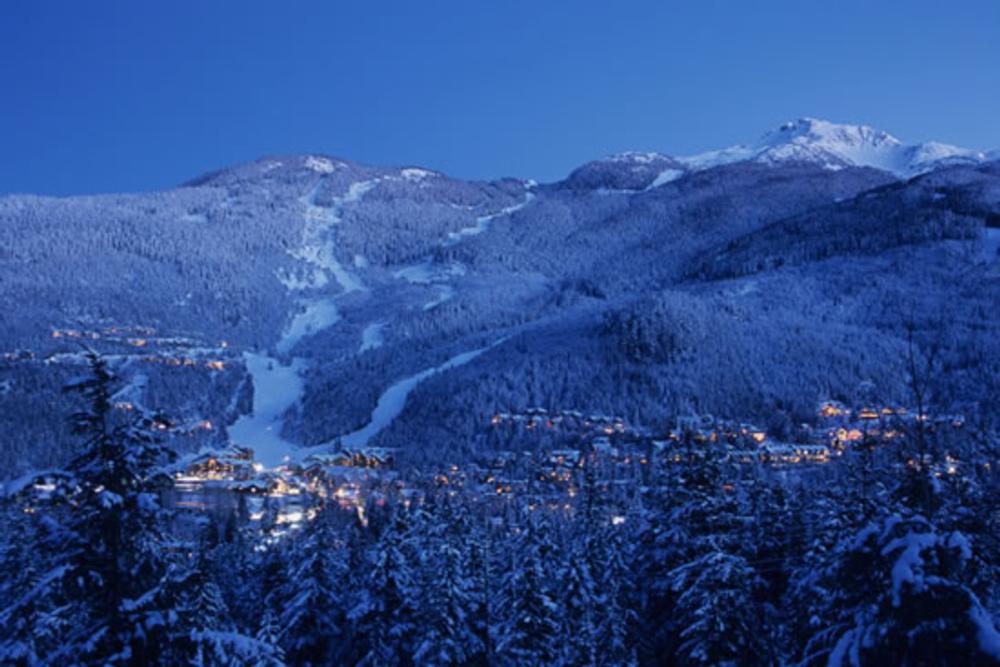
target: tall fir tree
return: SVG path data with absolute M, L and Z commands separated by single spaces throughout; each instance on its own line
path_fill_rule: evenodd
M 554 664 L 560 657 L 559 643 L 561 628 L 559 608 L 551 589 L 551 578 L 547 567 L 554 548 L 549 539 L 544 521 L 539 518 L 528 518 L 517 541 L 516 554 L 502 584 L 502 600 L 505 610 L 499 624 L 496 649 L 498 663 L 504 665 L 521 665 L 532 667 Z
M 475 629 L 475 583 L 470 567 L 467 544 L 469 522 L 465 514 L 455 507 L 448 496 L 444 495 L 436 504 L 436 510 L 429 516 L 426 524 L 430 539 L 423 545 L 424 559 L 420 616 L 421 620 L 416 631 L 414 660 L 420 665 L 467 665 L 484 652 L 484 647 Z
M 338 645 L 343 636 L 343 596 L 340 584 L 345 578 L 346 572 L 344 545 L 338 544 L 332 524 L 336 510 L 333 505 L 322 502 L 314 509 L 315 514 L 295 538 L 291 552 L 290 575 L 287 585 L 288 589 L 283 596 L 285 608 L 280 618 L 282 642 L 287 659 L 294 664 L 315 666 L 336 663 Z
M 917 515 L 906 517 L 896 514 L 867 526 L 841 545 L 821 579 L 827 594 L 823 628 L 805 645 L 804 664 L 850 665 L 854 663 L 908 665 L 939 664 L 1000 665 L 1000 635 L 993 620 L 971 588 L 974 545 L 959 532 L 939 533 L 929 521 Z
M 679 629 L 676 656 L 680 665 L 742 665 L 751 666 L 772 664 L 767 629 L 762 620 L 761 607 L 754 602 L 753 593 L 757 575 L 742 557 L 720 551 L 711 551 L 676 569 L 671 574 L 676 595 L 675 613 Z
M 158 630 L 163 611 L 150 606 L 166 569 L 164 541 L 164 515 L 157 496 L 173 482 L 160 468 L 173 453 L 158 440 L 149 418 L 142 414 L 123 422 L 118 420 L 111 399 L 117 380 L 106 360 L 91 350 L 86 352 L 91 375 L 66 386 L 66 391 L 83 397 L 85 408 L 71 416 L 72 431 L 83 438 L 83 452 L 69 467 L 71 477 L 59 494 L 67 499 L 64 525 L 65 549 L 53 565 L 61 575 L 62 594 L 75 611 L 73 624 L 57 654 L 69 660 L 99 660 L 122 664 L 149 664 L 165 647 L 166 637 Z
M 361 588 L 355 591 L 355 602 L 348 616 L 353 622 L 356 645 L 355 654 L 358 665 L 389 667 L 412 665 L 412 650 L 411 639 L 415 628 L 416 596 L 415 584 L 411 561 L 407 559 L 408 547 L 406 543 L 411 537 L 404 509 L 396 507 L 391 520 L 371 549 L 368 573 Z
M 41 664 L 45 655 L 57 649 L 70 623 L 69 608 L 59 594 L 59 585 L 62 573 L 61 569 L 49 569 L 49 563 L 56 543 L 46 537 L 48 529 L 55 528 L 57 536 L 61 534 L 61 527 L 35 511 L 33 507 L 5 503 L 0 509 L 3 524 L 0 546 L 0 654 L 0 664 L 23 666 Z

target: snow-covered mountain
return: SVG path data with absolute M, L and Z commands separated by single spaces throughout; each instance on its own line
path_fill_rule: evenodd
M 888 172 L 899 178 L 908 178 L 944 167 L 959 164 L 974 164 L 1000 159 L 1000 150 L 985 152 L 933 141 L 907 145 L 889 133 L 863 125 L 847 125 L 811 118 L 802 118 L 785 123 L 776 129 L 767 132 L 755 143 L 737 145 L 685 157 L 675 157 L 654 152 L 624 152 L 587 163 L 573 171 L 560 185 L 573 190 L 624 191 L 641 191 L 655 188 L 687 174 L 725 165 L 749 162 L 773 165 L 792 164 L 813 165 L 832 170 L 854 167 L 868 167 Z
M 907 178 L 944 166 L 955 164 L 974 164 L 990 159 L 985 152 L 934 142 L 908 145 L 886 132 L 862 125 L 848 125 L 810 118 L 802 118 L 784 124 L 776 130 L 765 133 L 759 141 L 750 145 L 739 145 L 678 159 L 689 169 L 696 170 L 743 161 L 755 161 L 765 163 L 797 162 L 818 164 L 832 170 L 850 167 L 870 167 L 890 172 L 900 177 Z
M 0 313 L 0 374 L 0 463 L 7 467 L 59 465 L 72 452 L 60 422 L 51 416 L 72 409 L 58 388 L 75 373 L 82 339 L 110 355 L 129 387 L 116 401 L 144 405 L 176 420 L 180 445 L 191 450 L 206 441 L 249 443 L 268 461 L 342 442 L 414 449 L 423 457 L 458 456 L 494 446 L 483 427 L 496 412 L 536 405 L 581 408 L 661 426 L 692 405 L 711 414 L 767 419 L 775 407 L 807 415 L 818 397 L 845 394 L 870 377 L 885 378 L 879 390 L 904 400 L 897 315 L 886 310 L 919 283 L 928 313 L 946 304 L 955 322 L 973 322 L 977 331 L 995 331 L 999 263 L 993 233 L 1000 220 L 1000 163 L 962 165 L 903 181 L 897 176 L 987 156 L 937 144 L 907 146 L 883 132 L 806 120 L 769 133 L 760 142 L 683 160 L 656 153 L 624 153 L 582 165 L 560 183 L 544 184 L 513 178 L 490 182 L 465 181 L 414 166 L 379 167 L 325 155 L 279 155 L 229 167 L 163 192 L 92 197 L 0 196 Z M 1000 358 L 1000 342 L 988 343 L 993 358 Z

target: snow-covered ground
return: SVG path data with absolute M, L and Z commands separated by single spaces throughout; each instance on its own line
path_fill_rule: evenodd
M 148 376 L 144 373 L 140 372 L 136 372 L 123 387 L 112 396 L 112 400 L 116 402 L 123 401 L 129 402 L 142 409 L 146 409 L 142 399 L 146 392 L 148 383 Z
M 274 467 L 285 462 L 299 460 L 308 455 L 328 451 L 332 445 L 328 444 L 312 447 L 302 447 L 280 436 L 283 414 L 300 401 L 305 388 L 301 373 L 308 367 L 305 359 L 295 358 L 287 366 L 274 357 L 247 352 L 242 356 L 253 381 L 254 393 L 252 413 L 243 416 L 227 429 L 232 443 L 254 449 L 256 460 L 268 467 Z M 422 371 L 398 381 L 386 389 L 379 398 L 368 423 L 362 428 L 339 438 L 343 447 L 363 447 L 375 436 L 390 425 L 403 410 L 409 393 L 426 379 L 436 374 L 465 365 L 507 339 L 502 339 L 490 345 L 456 355 L 439 365 Z
M 392 273 L 394 278 L 405 280 L 410 283 L 424 285 L 448 280 L 453 277 L 465 275 L 466 267 L 459 262 L 435 263 L 429 258 L 419 263 L 406 266 Z
M 436 176 L 438 176 L 437 173 L 426 169 L 418 168 L 405 168 L 400 171 L 400 177 L 406 180 L 417 181 Z
M 244 359 L 254 387 L 253 412 L 238 419 L 228 430 L 232 443 L 252 448 L 260 462 L 269 468 L 329 447 L 304 448 L 281 437 L 280 432 L 284 414 L 301 400 L 305 388 L 301 373 L 309 366 L 305 359 L 295 357 L 287 365 L 277 358 L 263 354 L 245 353 Z M 366 181 L 353 184 L 343 197 L 336 199 L 333 207 L 317 207 L 315 201 L 322 184 L 321 180 L 303 199 L 305 223 L 302 246 L 291 253 L 309 265 L 309 272 L 298 275 L 280 275 L 280 279 L 290 291 L 307 291 L 325 287 L 331 274 L 344 293 L 367 290 L 359 278 L 345 268 L 335 257 L 333 242 L 329 235 L 330 227 L 340 222 L 343 204 L 360 199 L 377 181 Z M 389 425 L 402 412 L 408 394 L 421 382 L 432 375 L 466 364 L 487 350 L 490 346 L 457 355 L 442 364 L 396 382 L 382 393 L 366 427 L 342 437 L 344 446 L 361 446 Z M 292 318 L 275 348 L 282 355 L 290 353 L 302 339 L 326 329 L 341 318 L 333 296 L 307 297 L 298 299 L 302 309 Z M 423 306 L 426 311 L 455 296 L 454 288 L 442 282 L 465 273 L 465 267 L 458 263 L 437 265 L 428 260 L 396 271 L 395 277 L 414 284 L 433 285 L 438 291 L 437 297 Z M 368 324 L 363 330 L 359 353 L 382 346 L 385 321 Z M 524 203 L 480 219 L 484 225 L 493 218 L 511 213 L 528 203 L 534 195 L 529 192 Z M 355 259 L 356 268 L 366 264 Z
M 345 204 L 358 201 L 377 184 L 377 180 L 361 181 L 352 184 L 345 195 L 335 199 L 331 207 L 319 206 L 315 203 L 320 189 L 325 181 L 321 179 L 301 200 L 304 207 L 305 222 L 301 246 L 290 253 L 308 265 L 306 273 L 297 275 L 282 274 L 277 277 L 291 291 L 303 291 L 322 288 L 327 285 L 331 275 L 344 293 L 368 290 L 361 279 L 341 264 L 336 258 L 334 242 L 331 236 L 331 227 L 341 222 L 342 209 Z M 282 353 L 290 352 L 303 337 L 317 333 L 340 320 L 334 297 L 323 295 L 302 298 L 298 302 L 304 306 L 303 310 L 294 316 L 277 348 Z
M 359 353 L 378 348 L 382 346 L 384 341 L 382 331 L 385 325 L 385 322 L 377 322 L 367 325 L 362 333 L 362 342 L 359 349 Z
M 438 293 L 436 298 L 424 304 L 423 309 L 425 311 L 429 311 L 454 297 L 455 293 L 455 289 L 449 285 L 437 285 Z
M 346 194 L 334 199 L 332 207 L 316 206 L 316 198 L 325 180 L 321 179 L 301 201 L 305 207 L 305 225 L 303 229 L 301 246 L 289 254 L 306 263 L 323 277 L 321 282 L 306 283 L 306 287 L 322 287 L 326 282 L 325 275 L 329 273 L 345 292 L 359 291 L 366 289 L 360 278 L 347 269 L 337 260 L 333 240 L 331 236 L 331 228 L 341 222 L 343 205 L 358 201 L 377 184 L 377 180 L 363 181 L 353 183 Z
M 280 437 L 283 413 L 301 400 L 305 388 L 301 374 L 308 366 L 306 359 L 294 358 L 287 365 L 277 358 L 262 354 L 244 353 L 244 359 L 254 387 L 253 411 L 237 420 L 228 430 L 231 442 L 254 449 L 258 461 L 272 467 L 296 456 L 299 446 Z M 322 178 L 303 199 L 305 222 L 301 247 L 290 253 L 310 266 L 304 275 L 278 275 L 279 280 L 291 291 L 315 290 L 326 286 L 330 274 L 345 293 L 367 290 L 359 278 L 340 264 L 336 258 L 330 232 L 331 225 L 339 224 L 343 205 L 358 200 L 375 185 L 375 181 L 365 181 L 352 184 L 344 196 L 335 200 L 333 207 L 316 206 L 315 201 L 323 182 Z M 302 308 L 290 321 L 275 348 L 279 354 L 289 354 L 303 338 L 318 333 L 340 320 L 335 296 L 302 296 L 298 301 Z M 362 350 L 382 344 L 379 328 L 368 328 L 363 335 Z M 321 174 L 331 173 L 336 165 L 317 157 L 309 166 Z
M 339 438 L 343 447 L 354 448 L 365 446 L 375 436 L 387 427 L 403 410 L 409 393 L 428 377 L 467 364 L 499 343 L 456 355 L 440 365 L 430 368 L 398 381 L 385 390 L 380 397 L 368 423 L 362 428 Z
M 428 284 L 436 277 L 430 259 L 418 264 L 407 266 L 394 272 L 393 277 L 397 279 L 401 279 L 413 284 Z
M 334 172 L 339 165 L 334 164 L 330 159 L 319 156 L 307 156 L 304 163 L 305 167 L 321 174 L 329 174 Z M 276 166 L 280 166 L 280 161 Z
M 492 221 L 498 218 L 510 215 L 522 209 L 526 206 L 535 198 L 535 194 L 528 190 L 525 194 L 525 199 L 519 203 L 505 208 L 498 212 L 477 218 L 475 225 L 461 229 L 456 232 L 449 233 L 447 238 L 443 245 L 448 246 L 456 244 L 465 238 L 471 236 L 478 235 L 486 231 Z
M 295 315 L 287 327 L 282 339 L 277 343 L 276 348 L 279 352 L 284 354 L 290 352 L 302 338 L 316 333 L 332 325 L 340 319 L 339 313 L 333 299 L 316 299 L 305 301 L 305 307 L 301 312 Z
M 228 428 L 229 440 L 235 444 L 252 448 L 256 459 L 266 466 L 273 467 L 293 456 L 298 446 L 280 436 L 283 414 L 300 400 L 304 387 L 301 371 L 307 366 L 303 359 L 293 359 L 289 365 L 283 365 L 276 359 L 262 354 L 244 353 L 243 357 L 248 371 L 252 377 L 254 392 L 252 413 L 243 416 Z
M 669 168 L 660 172 L 658 176 L 653 181 L 645 190 L 651 190 L 674 180 L 682 176 L 685 172 L 678 169 Z
M 458 262 L 442 263 L 434 263 L 431 259 L 427 259 L 422 262 L 407 266 L 394 272 L 393 277 L 403 280 L 415 285 L 433 286 L 438 291 L 434 298 L 423 305 L 423 310 L 430 310 L 454 297 L 456 292 L 453 286 L 447 283 L 453 278 L 465 275 L 466 269 L 464 265 Z

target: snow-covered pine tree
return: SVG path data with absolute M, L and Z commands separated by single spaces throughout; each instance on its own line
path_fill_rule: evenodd
M 355 647 L 353 651 L 356 664 L 372 667 L 391 667 L 410 664 L 412 653 L 411 638 L 414 630 L 416 593 L 411 565 L 404 554 L 407 550 L 406 540 L 410 538 L 405 510 L 396 506 L 390 524 L 385 527 L 379 539 L 372 547 L 368 566 L 370 569 L 362 587 L 354 592 L 355 601 L 348 618 L 353 622 Z
M 234 633 L 229 610 L 224 600 L 219 586 L 215 579 L 214 551 L 208 547 L 210 534 L 214 534 L 215 528 L 210 521 L 204 531 L 205 536 L 190 560 L 175 567 L 171 578 L 177 619 L 170 631 L 170 651 L 180 658 L 194 661 L 198 655 L 205 661 L 211 654 L 210 635 L 214 633 Z
M 678 472 L 677 487 L 671 492 L 667 531 L 664 535 L 683 562 L 707 552 L 736 546 L 739 540 L 738 531 L 742 524 L 738 517 L 739 512 L 731 466 L 727 466 L 721 448 L 710 443 L 699 445 L 691 442 L 683 451 L 684 461 Z
M 821 484 L 802 485 L 792 491 L 792 519 L 799 532 L 789 532 L 785 561 L 789 570 L 788 585 L 784 599 L 784 606 L 797 610 L 783 627 L 793 646 L 802 647 L 809 643 L 817 647 L 822 645 L 821 638 L 831 630 L 827 617 L 831 604 L 831 596 L 839 596 L 843 591 L 828 590 L 830 580 L 827 571 L 840 557 L 844 545 L 850 543 L 861 529 L 880 520 L 889 510 L 891 503 L 888 487 L 892 482 L 893 471 L 886 453 L 864 447 L 843 454 L 837 467 L 828 471 Z
M 923 517 L 896 514 L 863 529 L 841 546 L 831 567 L 824 572 L 828 600 L 825 627 L 807 645 L 803 663 L 832 665 L 875 664 L 913 665 L 934 664 L 1000 665 L 1000 632 L 970 586 L 973 545 L 960 532 L 940 533 Z
M 561 634 L 563 638 L 563 660 L 565 664 L 572 665 L 589 666 L 597 664 L 598 648 L 598 612 L 604 608 L 603 597 L 599 594 L 591 564 L 592 550 L 588 540 L 582 540 L 576 545 L 572 545 L 568 563 L 564 563 L 558 579 L 561 584 L 561 595 L 562 601 L 560 618 L 563 624 Z
M 473 616 L 476 602 L 473 596 L 474 583 L 471 575 L 465 541 L 468 537 L 469 523 L 463 512 L 454 508 L 447 495 L 439 498 L 426 524 L 430 538 L 424 544 L 425 556 L 423 571 L 420 622 L 416 632 L 414 660 L 421 665 L 467 665 L 485 650 L 475 630 Z
M 471 607 L 469 623 L 481 649 L 478 654 L 474 653 L 470 656 L 469 664 L 475 666 L 490 665 L 493 661 L 493 642 L 490 630 L 491 625 L 494 584 L 489 544 L 490 537 L 485 526 L 477 525 L 468 538 L 468 574 L 471 585 Z
M 281 631 L 278 618 L 272 610 L 266 608 L 262 615 L 258 630 L 255 636 L 256 640 L 264 645 L 273 647 L 273 653 L 269 656 L 262 656 L 256 661 L 250 664 L 249 667 L 282 667 L 285 663 L 285 655 L 280 643 L 280 637 Z
M 997 491 L 1000 478 L 992 469 L 994 464 L 986 462 L 971 463 L 975 459 L 969 458 L 971 464 L 965 464 L 960 474 L 945 475 L 942 481 L 942 506 L 933 519 L 940 532 L 958 531 L 965 535 L 975 547 L 972 556 L 970 586 L 996 618 L 1000 618 L 1000 495 Z
M 680 450 L 682 463 L 675 475 L 676 488 L 669 492 L 670 506 L 662 510 L 668 518 L 659 520 L 665 526 L 657 537 L 656 548 L 673 567 L 665 578 L 669 583 L 669 594 L 664 597 L 665 608 L 654 617 L 663 623 L 657 635 L 657 652 L 671 651 L 682 664 L 714 664 L 731 660 L 736 664 L 757 664 L 769 660 L 766 649 L 768 627 L 763 609 L 754 596 L 761 583 L 755 571 L 741 553 L 746 547 L 739 538 L 744 525 L 732 469 L 726 465 L 721 449 L 710 443 L 686 442 Z M 654 658 L 647 648 L 643 659 Z M 749 662 L 740 663 L 742 653 Z
M 285 596 L 290 588 L 290 571 L 288 567 L 291 558 L 289 540 L 275 540 L 267 533 L 262 533 L 258 542 L 258 556 L 256 560 L 255 581 L 257 590 L 253 591 L 254 596 L 258 601 L 258 612 L 271 611 L 279 620 L 287 603 Z
M 262 537 L 266 539 L 271 536 L 272 532 L 276 529 L 277 525 L 280 507 L 276 499 L 269 495 L 265 497 L 259 528 L 259 531 Z
M 316 507 L 313 519 L 307 523 L 296 537 L 291 550 L 290 574 L 287 589 L 283 596 L 285 606 L 280 618 L 282 645 L 289 662 L 298 665 L 324 665 L 336 662 L 338 644 L 342 639 L 344 621 L 341 584 L 346 574 L 344 545 L 338 544 L 332 522 L 335 506 L 322 502 Z
M 511 568 L 505 575 L 501 586 L 503 607 L 496 642 L 496 655 L 499 664 L 532 667 L 554 664 L 560 657 L 559 643 L 562 626 L 559 607 L 551 591 L 551 578 L 547 566 L 554 548 L 549 539 L 545 523 L 541 518 L 528 517 L 516 544 Z
M 676 497 L 680 484 L 676 466 L 665 465 L 654 468 L 650 490 L 643 496 L 637 497 L 628 515 L 628 526 L 634 549 L 643 556 L 635 560 L 633 574 L 642 585 L 637 587 L 632 606 L 638 613 L 638 631 L 634 633 L 636 648 L 641 658 L 652 660 L 668 651 L 670 643 L 672 593 L 670 587 L 669 572 L 680 563 L 686 549 L 684 532 L 677 526 L 670 523 L 669 511 L 678 502 Z
M 218 565 L 216 561 L 217 555 L 225 552 L 225 544 L 210 548 L 218 533 L 218 524 L 211 519 L 202 522 L 202 535 L 200 540 L 185 547 L 185 556 L 174 559 L 163 581 L 147 605 L 159 610 L 157 632 L 165 638 L 156 659 L 156 664 L 238 667 L 250 667 L 256 665 L 279 667 L 283 664 L 283 658 L 279 647 L 269 638 L 256 637 L 252 633 L 242 632 L 233 623 L 217 579 Z
M 782 645 L 794 653 L 794 648 L 804 645 L 816 628 L 819 618 L 815 610 L 816 604 L 823 604 L 818 582 L 819 564 L 824 562 L 835 547 L 849 519 L 845 518 L 841 498 L 833 496 L 824 485 L 817 489 L 798 486 L 789 490 L 790 495 L 787 516 L 782 530 L 783 536 L 779 560 L 760 564 L 778 570 L 787 578 L 786 588 L 780 603 L 782 608 L 796 611 L 784 615 L 784 621 L 778 629 L 783 637 Z
M 760 608 L 752 597 L 757 575 L 742 557 L 719 551 L 711 551 L 672 571 L 673 587 L 677 597 L 674 611 L 679 628 L 676 657 L 680 665 L 765 665 L 771 662 L 766 629 L 762 623 Z
M 67 611 L 58 594 L 59 572 L 48 567 L 51 550 L 45 538 L 46 527 L 59 529 L 58 525 L 35 512 L 30 506 L 16 502 L 4 503 L 0 510 L 0 595 L 0 664 L 18 666 L 39 665 L 45 656 L 57 646 L 68 622 Z M 24 510 L 29 508 L 33 511 L 27 514 Z
M 149 418 L 141 414 L 122 424 L 112 411 L 111 398 L 117 379 L 105 360 L 93 351 L 86 351 L 91 375 L 67 386 L 66 391 L 82 396 L 86 407 L 72 416 L 72 432 L 83 437 L 83 451 L 68 468 L 72 480 L 63 483 L 56 496 L 68 499 L 63 526 L 66 547 L 45 577 L 59 576 L 63 596 L 74 611 L 73 625 L 50 660 L 84 661 L 94 659 L 125 664 L 147 664 L 159 654 L 166 637 L 156 629 L 161 626 L 162 611 L 149 607 L 165 571 L 167 551 L 163 547 L 163 514 L 157 495 L 172 482 L 159 467 L 171 457 L 173 452 L 158 441 Z
M 597 621 L 597 657 L 596 664 L 602 667 L 633 667 L 637 661 L 637 644 L 635 638 L 638 624 L 635 610 L 637 602 L 630 551 L 624 536 L 624 530 L 612 526 L 607 528 L 597 537 L 596 558 L 592 571 L 596 572 L 597 584 L 601 599 Z
M 255 550 L 254 532 L 251 526 L 246 494 L 239 493 L 237 507 L 225 513 L 222 518 L 224 541 L 213 549 L 215 580 L 221 591 L 235 628 L 246 634 L 254 634 L 259 626 L 261 611 L 265 606 L 260 595 L 261 584 L 259 562 L 260 553 Z

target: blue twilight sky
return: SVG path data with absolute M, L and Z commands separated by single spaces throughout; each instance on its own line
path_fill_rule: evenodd
M 418 164 L 470 179 L 516 175 L 554 181 L 585 160 L 631 148 L 682 155 L 753 139 L 780 122 L 805 115 L 873 125 L 908 141 L 933 139 L 980 148 L 1000 148 L 1000 3 L 995 0 L 925 0 L 667 1 L 425 0 L 421 2 L 323 0 L 172 0 L 165 2 L 126 0 L 4 0 L 0 12 L 0 192 L 59 194 L 146 190 L 168 187 L 215 168 L 275 153 L 320 152 L 375 164 Z

